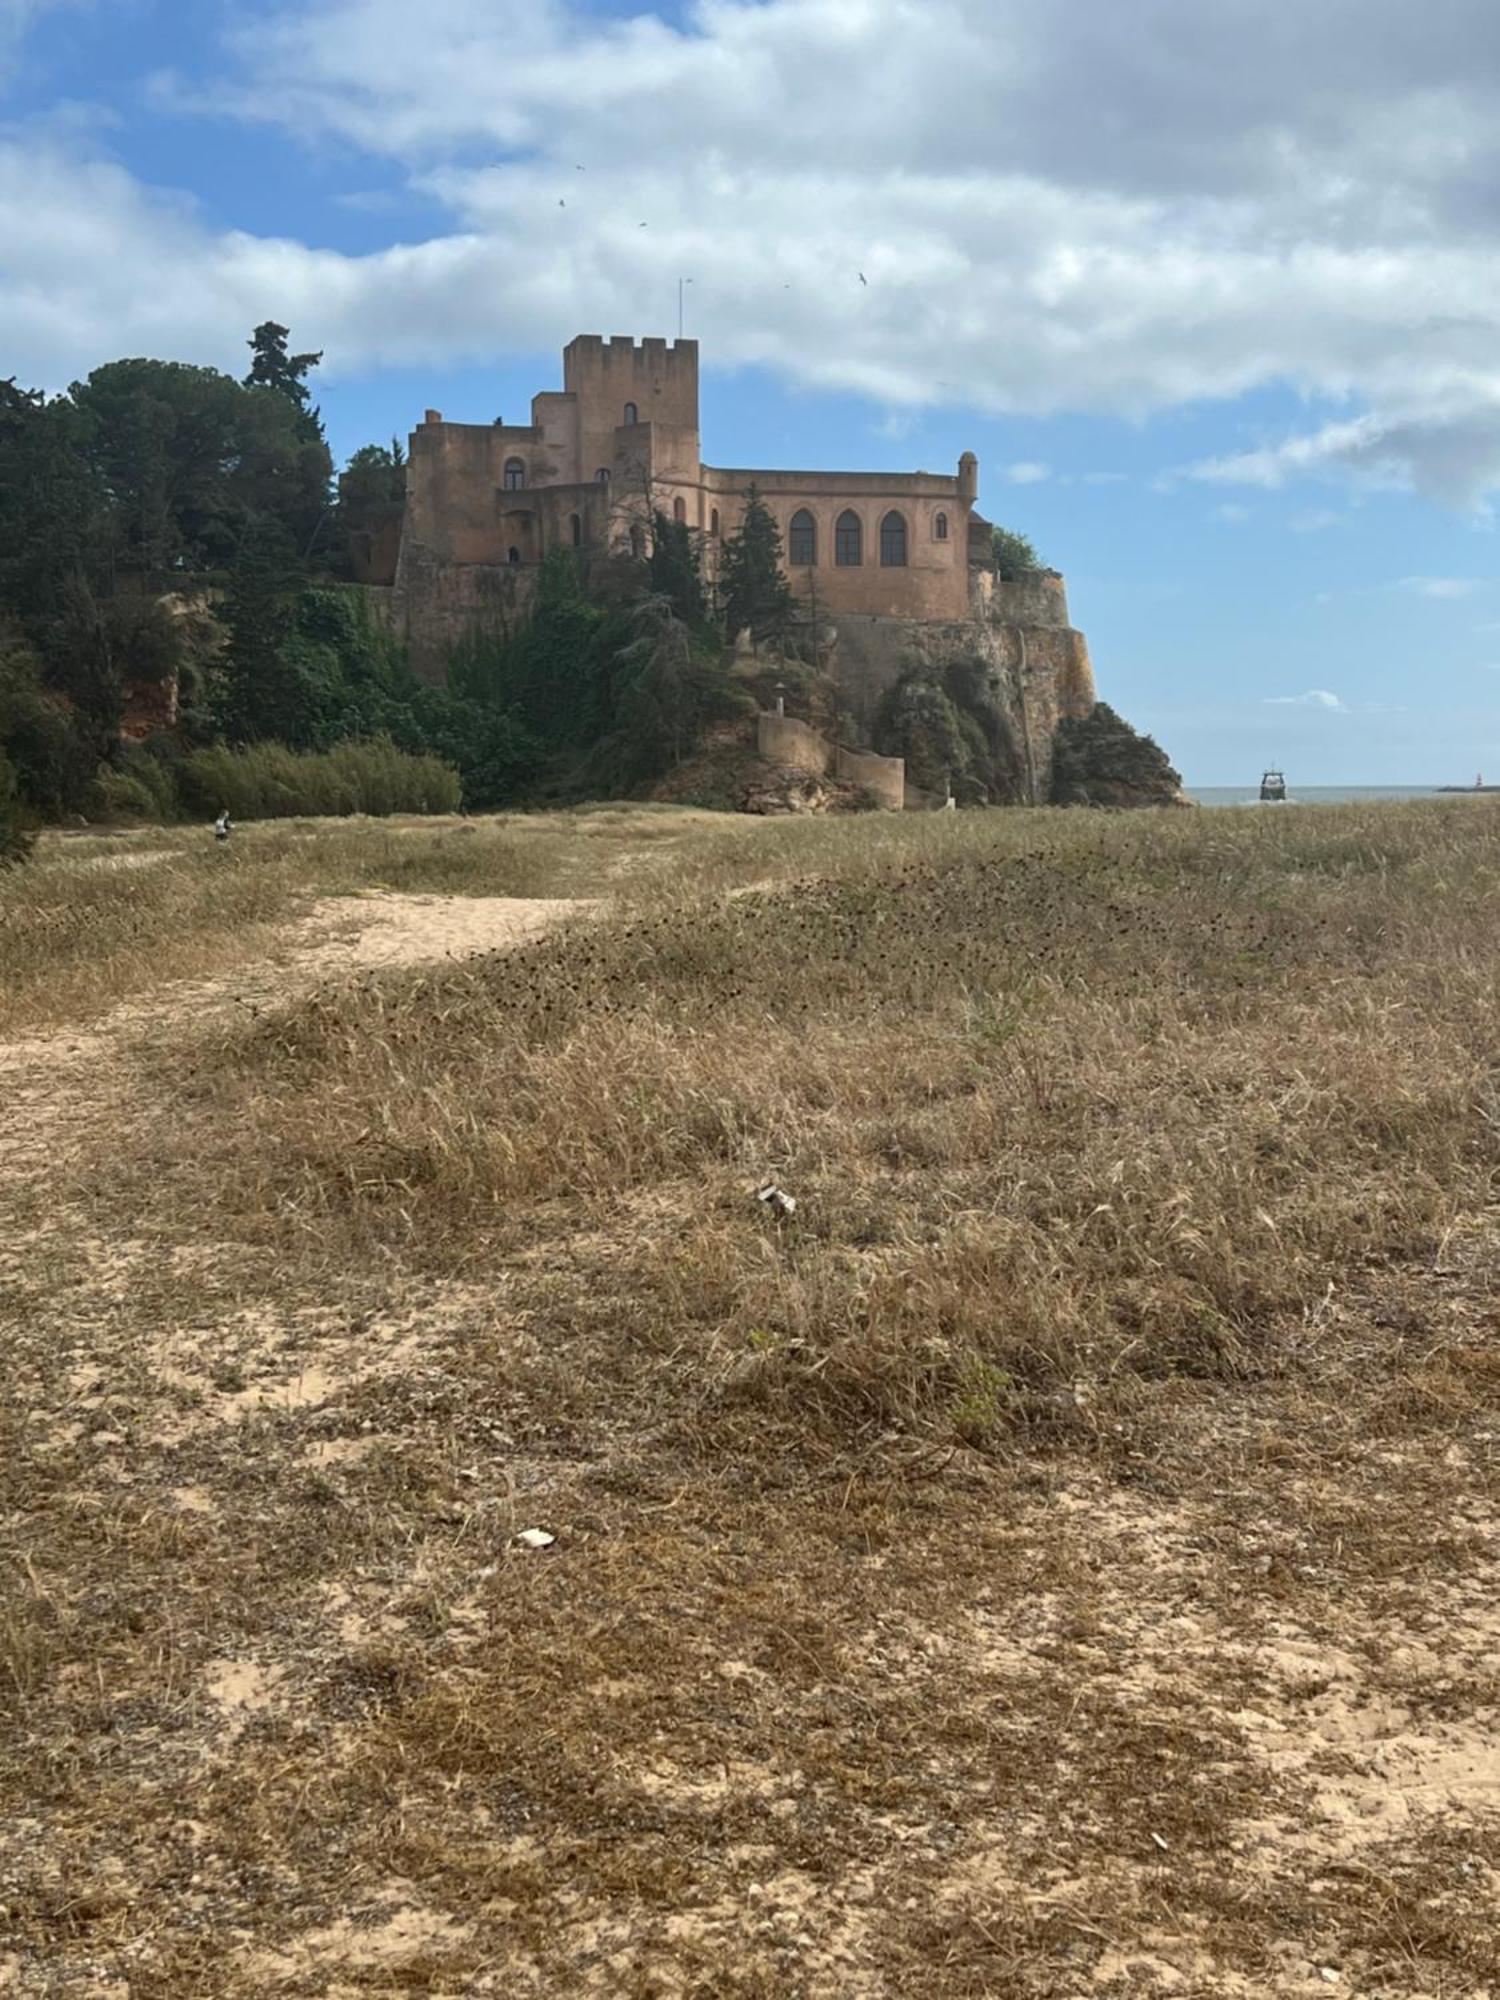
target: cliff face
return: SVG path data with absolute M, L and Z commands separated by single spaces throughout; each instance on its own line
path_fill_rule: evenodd
M 1062 722 L 1087 718 L 1096 706 L 1094 678 L 1086 638 L 1070 626 L 1064 578 L 1049 571 L 1013 583 L 999 582 L 986 570 L 971 574 L 972 615 L 967 620 L 932 622 L 843 616 L 837 620 L 829 665 L 839 709 L 850 716 L 863 737 L 871 737 L 882 696 L 909 667 L 967 660 L 978 665 L 987 703 L 1012 743 L 1016 796 L 994 802 L 1044 804 L 1051 798 L 1053 747 Z

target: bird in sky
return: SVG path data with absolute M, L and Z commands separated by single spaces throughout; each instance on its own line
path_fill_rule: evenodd
M 560 197 L 558 203 L 559 207 L 566 207 L 566 200 Z
M 863 272 L 859 272 L 858 274 L 860 285 L 868 287 L 868 281 Z

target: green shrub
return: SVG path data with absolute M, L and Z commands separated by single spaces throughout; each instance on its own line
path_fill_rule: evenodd
M 346 743 L 322 752 L 295 751 L 277 743 L 261 743 L 238 749 L 216 746 L 193 752 L 182 761 L 177 778 L 183 810 L 192 817 L 209 818 L 226 809 L 234 819 L 284 818 L 304 815 L 333 816 L 454 812 L 462 802 L 459 774 L 437 756 L 400 751 L 386 738 Z
M 4 751 L 0 749 L 0 867 L 17 864 L 29 857 L 34 841 L 34 835 L 18 793 L 14 771 Z
M 135 746 L 126 749 L 118 766 L 100 765 L 89 798 L 89 817 L 112 821 L 119 820 L 171 824 L 179 817 L 177 789 L 171 764 Z
M 1029 538 L 1020 532 L 997 526 L 992 529 L 993 549 L 997 576 L 1003 581 L 1013 581 L 1044 572 L 1045 566 L 1040 560 Z

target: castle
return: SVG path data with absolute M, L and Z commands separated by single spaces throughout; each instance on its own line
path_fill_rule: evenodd
M 726 537 L 737 528 L 752 484 L 779 521 L 789 576 L 801 596 L 811 587 L 829 612 L 917 618 L 958 618 L 968 615 L 970 531 L 987 547 L 988 527 L 976 516 L 977 460 L 965 453 L 956 475 L 835 473 L 712 467 L 700 458 L 698 343 L 585 335 L 572 340 L 563 353 L 563 390 L 534 396 L 530 424 L 458 425 L 431 409 L 411 437 L 406 506 L 398 547 L 367 555 L 365 581 L 399 584 L 402 570 L 428 565 L 533 566 L 553 547 L 645 552 L 653 509 L 685 523 L 697 533 L 710 577 Z
M 786 572 L 797 598 L 835 624 L 842 703 L 856 724 L 867 726 L 882 690 L 911 659 L 964 653 L 989 667 L 998 702 L 1025 751 L 1026 793 L 1044 796 L 1052 735 L 1061 716 L 1089 713 L 1095 696 L 1086 643 L 1069 625 L 1063 579 L 1050 571 L 1005 583 L 996 576 L 991 525 L 976 512 L 978 460 L 965 452 L 955 474 L 799 471 L 713 467 L 701 459 L 697 342 L 581 335 L 563 350 L 563 389 L 535 395 L 526 425 L 451 423 L 431 409 L 410 439 L 404 512 L 354 548 L 355 570 L 408 643 L 417 672 L 440 678 L 451 645 L 479 623 L 501 624 L 527 615 L 538 565 L 550 550 L 645 555 L 656 511 L 693 530 L 711 581 L 753 486 L 780 526 Z

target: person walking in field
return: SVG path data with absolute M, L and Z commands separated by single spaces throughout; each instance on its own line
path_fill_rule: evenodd
M 214 823 L 214 831 L 216 842 L 222 845 L 229 841 L 232 829 L 228 811 L 224 808 Z

